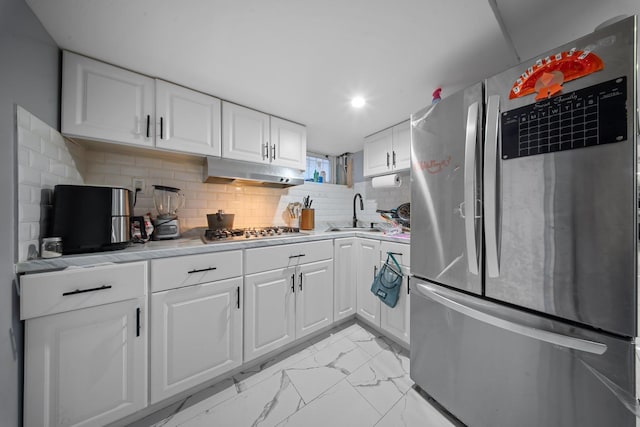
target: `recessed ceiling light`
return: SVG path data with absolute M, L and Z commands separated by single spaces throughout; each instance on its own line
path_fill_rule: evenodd
M 364 106 L 366 102 L 364 98 L 362 97 L 354 97 L 351 101 L 351 103 L 352 107 L 356 108 L 360 108 Z

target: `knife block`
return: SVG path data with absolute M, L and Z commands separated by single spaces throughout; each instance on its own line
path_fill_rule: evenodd
M 301 211 L 300 224 L 300 229 L 303 230 L 313 230 L 314 228 L 314 209 L 302 209 Z

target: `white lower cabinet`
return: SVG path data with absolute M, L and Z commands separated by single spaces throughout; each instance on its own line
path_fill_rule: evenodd
M 392 308 L 381 302 L 381 308 L 380 327 L 385 331 L 404 343 L 409 344 L 410 320 L 410 304 L 409 283 L 410 279 L 409 274 L 409 267 L 401 266 L 404 276 L 396 306 Z
M 182 391 L 189 389 L 241 365 L 242 361 L 242 306 L 243 282 L 241 277 L 201 284 L 155 293 L 151 296 L 151 322 L 153 326 L 151 334 L 151 404 L 155 403 Z
M 379 328 L 401 342 L 409 344 L 410 297 L 409 292 L 409 245 L 405 244 L 357 238 L 357 251 L 358 255 L 357 270 L 357 314 L 359 318 Z M 392 252 L 401 266 L 404 276 L 396 305 L 392 308 L 383 303 L 370 291 L 371 285 L 375 276 L 386 260 L 387 252 Z
M 241 365 L 243 336 L 242 321 L 243 302 L 242 251 L 228 251 L 161 259 L 151 261 L 151 305 L 150 370 L 151 374 L 150 395 L 152 404 L 212 379 Z
M 349 238 L 342 238 L 334 240 L 334 322 L 348 317 L 356 313 L 357 289 L 357 271 L 358 247 L 357 238 L 353 237 Z
M 333 260 L 327 260 L 318 262 L 301 265 L 298 269 L 298 285 L 296 291 L 296 339 L 301 338 L 327 326 L 331 325 L 334 319 L 333 314 Z
M 286 268 L 245 276 L 245 298 L 244 325 L 245 329 L 244 350 L 245 360 L 250 360 L 295 340 L 295 268 Z
M 261 356 L 333 323 L 333 249 L 332 240 L 251 249 L 246 250 L 246 270 L 253 273 L 245 276 L 244 347 L 244 358 L 245 362 Z M 269 265 L 276 269 L 263 271 Z
M 362 319 L 379 327 L 380 325 L 380 300 L 371 291 L 371 286 L 379 268 L 380 260 L 380 241 L 369 239 L 357 238 L 358 255 L 357 270 L 357 313 Z
M 25 321 L 24 426 L 91 426 L 108 424 L 144 408 L 147 404 L 147 330 L 146 262 L 123 265 L 113 265 L 59 272 L 26 275 L 21 278 L 22 297 L 21 302 L 23 317 Z M 45 304 L 36 296 L 44 294 L 48 297 Z
M 409 266 L 410 254 L 410 246 L 406 244 L 387 242 L 381 242 L 381 262 L 385 262 L 388 252 L 393 253 L 397 261 L 401 266 L 404 276 L 396 306 L 392 308 L 381 302 L 381 307 L 380 326 L 382 330 L 388 333 L 403 343 L 409 344 L 410 326 L 410 270 Z

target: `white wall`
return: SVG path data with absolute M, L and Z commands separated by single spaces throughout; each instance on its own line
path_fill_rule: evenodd
M 26 5 L 23 0 L 0 0 L 0 55 L 2 62 L 0 69 L 0 217 L 2 221 L 0 228 L 0 312 L 0 426 L 21 426 L 22 376 L 22 325 L 19 319 L 19 302 L 14 285 L 13 265 L 17 258 L 16 241 L 17 218 L 16 193 L 17 160 L 16 139 L 16 105 L 23 105 L 50 125 L 57 127 L 59 119 L 59 74 L 60 54 L 56 45 Z

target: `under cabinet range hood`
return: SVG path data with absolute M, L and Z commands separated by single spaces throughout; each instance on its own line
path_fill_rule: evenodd
M 304 179 L 303 172 L 297 169 L 278 166 L 260 164 L 229 159 L 225 159 L 207 156 L 205 159 L 204 176 L 204 182 L 208 183 L 229 184 L 233 183 L 248 186 L 259 186 L 275 188 L 285 188 L 304 184 Z

